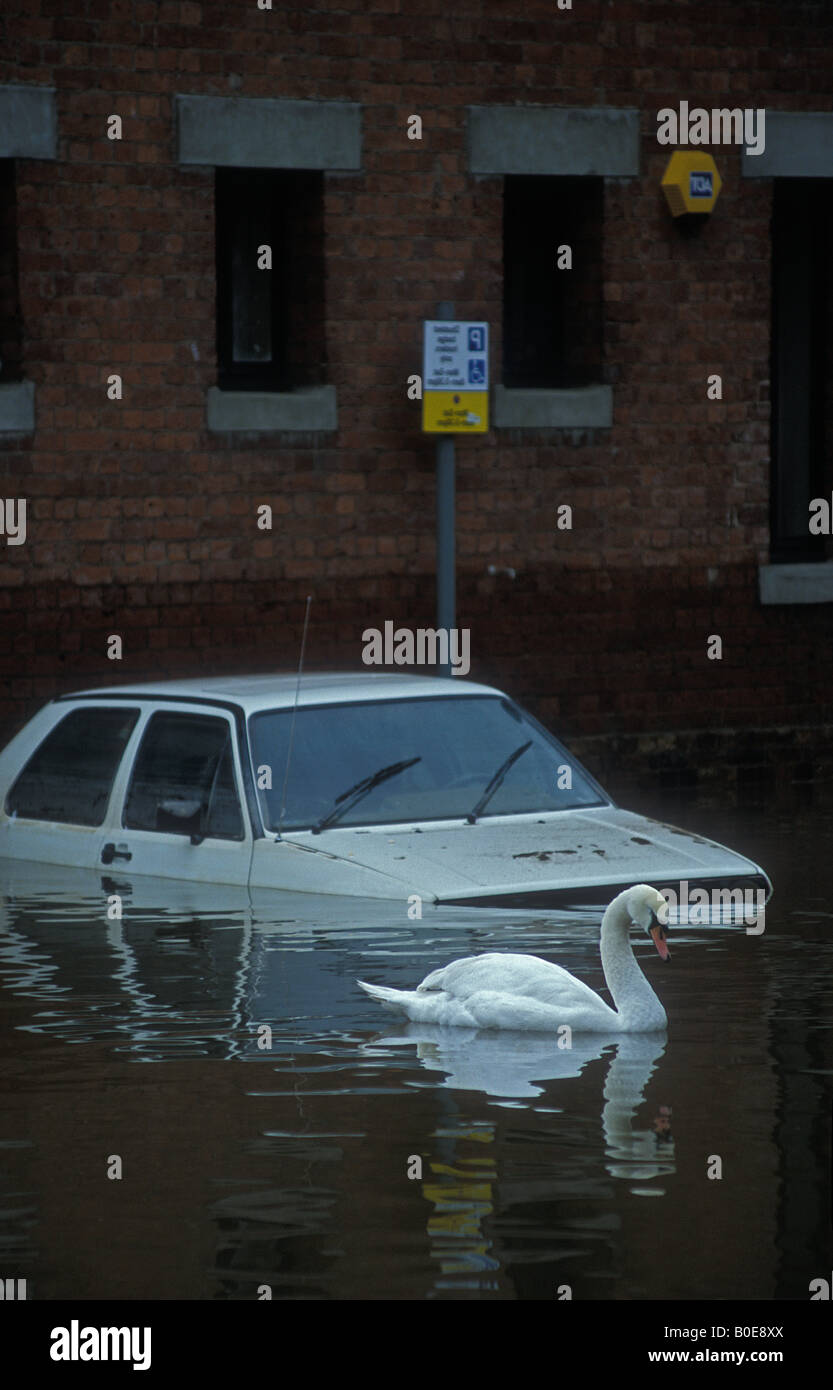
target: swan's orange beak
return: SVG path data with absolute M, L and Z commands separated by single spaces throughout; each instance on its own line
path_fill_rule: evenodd
M 658 923 L 650 928 L 650 933 L 657 950 L 662 960 L 670 960 L 670 953 L 666 944 L 667 934 L 662 924 Z

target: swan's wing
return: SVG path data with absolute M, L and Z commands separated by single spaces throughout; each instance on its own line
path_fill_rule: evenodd
M 479 959 L 485 959 L 490 957 L 479 957 L 471 956 L 453 962 L 430 973 L 417 987 L 417 992 L 437 991 L 446 989 L 445 981 L 449 976 L 449 972 L 462 967 L 470 966 Z M 458 970 L 459 975 L 463 976 L 463 972 Z
M 592 989 L 559 966 L 530 955 L 490 953 L 461 959 L 430 974 L 418 987 L 418 992 L 442 990 L 455 999 L 466 1000 L 473 994 L 486 993 L 528 998 L 562 1011 L 591 1006 L 600 1008 L 608 1021 L 616 1016 Z M 570 1022 L 565 1013 L 564 1022 Z
M 501 992 L 481 991 L 469 997 L 462 1006 L 480 1028 L 553 1033 L 567 1025 L 572 1029 L 600 1033 L 610 1033 L 611 1027 L 617 1025 L 617 1017 L 600 998 L 591 992 L 589 1001 L 580 995 L 569 996 L 566 992 L 559 1002 L 544 1002 L 527 994 L 520 995 Z

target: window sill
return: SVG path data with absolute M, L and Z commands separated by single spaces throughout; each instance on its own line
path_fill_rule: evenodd
M 25 381 L 0 384 L 0 432 L 22 434 L 33 433 L 35 426 L 35 412 L 34 408 L 35 390 L 34 381 Z
M 207 427 L 212 432 L 328 432 L 337 430 L 337 404 L 335 386 L 328 385 L 285 392 L 223 391 L 216 387 L 209 388 L 207 396 Z
M 612 427 L 613 389 L 605 384 L 569 389 L 509 389 L 496 384 L 493 396 L 493 425 L 497 428 L 545 428 L 549 429 L 608 428 Z
M 759 597 L 762 605 L 825 603 L 833 603 L 833 561 L 816 563 L 793 563 L 759 566 Z

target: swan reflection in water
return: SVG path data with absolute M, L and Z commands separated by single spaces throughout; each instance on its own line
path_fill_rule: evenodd
M 426 1070 L 447 1072 L 442 1088 L 477 1092 L 505 1100 L 534 1099 L 550 1093 L 540 1082 L 565 1082 L 579 1077 L 588 1064 L 612 1050 L 604 1084 L 601 1117 L 607 1172 L 612 1176 L 629 1180 L 651 1178 L 675 1172 L 674 1143 L 670 1131 L 670 1107 L 660 1104 L 649 1128 L 634 1128 L 635 1113 L 644 1102 L 644 1090 L 665 1050 L 666 1034 L 573 1034 L 571 1047 L 560 1049 L 551 1035 L 508 1031 L 492 1032 L 409 1023 L 398 1033 L 375 1038 L 368 1046 L 372 1050 L 416 1044 L 416 1055 Z

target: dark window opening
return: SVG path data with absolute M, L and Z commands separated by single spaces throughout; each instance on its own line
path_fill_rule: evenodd
M 149 721 L 138 753 L 126 800 L 123 823 L 126 828 L 239 840 L 244 838 L 244 828 L 235 779 L 230 726 L 224 719 L 176 713 L 157 713 Z
M 0 382 L 7 383 L 20 381 L 23 377 L 22 327 L 18 282 L 18 244 L 15 160 L 3 158 L 0 162 Z
M 512 176 L 504 177 L 504 232 L 503 385 L 509 388 L 563 388 L 597 384 L 602 381 L 603 312 L 602 275 L 603 181 L 594 177 Z M 573 267 L 558 269 L 558 246 L 570 246 Z
M 91 707 L 71 712 L 53 729 L 29 760 L 8 794 L 5 808 L 8 815 L 73 825 L 98 826 L 103 822 L 117 769 L 139 713 L 136 709 Z
M 774 180 L 772 229 L 771 514 L 771 559 L 775 562 L 823 560 L 830 551 L 830 538 L 809 533 L 809 504 L 816 496 L 830 498 L 833 481 L 833 385 L 830 344 L 833 321 L 833 281 L 828 264 L 833 236 L 833 180 L 786 179 Z
M 296 387 L 319 385 L 326 381 L 324 318 L 323 179 L 322 172 L 220 168 L 215 171 L 218 383 L 222 389 L 287 391 Z M 259 247 L 271 247 L 272 269 L 259 269 Z

